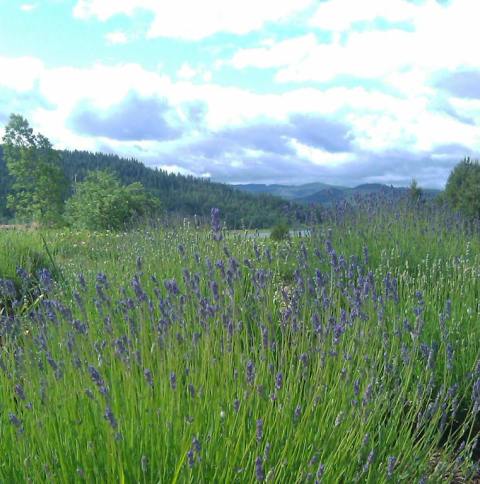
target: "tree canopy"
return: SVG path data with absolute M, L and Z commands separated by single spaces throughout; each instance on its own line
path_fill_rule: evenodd
M 40 133 L 35 134 L 26 119 L 19 115 L 12 114 L 5 128 L 5 133 L 3 137 L 5 162 L 11 181 L 11 189 L 6 198 L 6 207 L 13 211 L 18 219 L 24 221 L 34 221 L 42 223 L 50 223 L 58 221 L 63 208 L 63 197 L 67 184 L 58 155 L 47 138 Z
M 454 208 L 460 211 L 470 217 L 480 218 L 480 164 L 477 160 L 473 160 L 466 158 L 455 167 L 451 173 L 448 179 L 445 190 L 444 195 L 445 200 Z
M 107 229 L 120 230 L 160 213 L 160 203 L 158 199 L 147 193 L 141 183 L 135 182 L 126 186 L 122 185 L 116 175 L 110 172 L 97 170 L 89 173 L 84 181 L 77 183 L 74 188 L 75 192 L 68 200 L 66 204 L 66 220 L 74 226 L 92 230 L 102 230 Z

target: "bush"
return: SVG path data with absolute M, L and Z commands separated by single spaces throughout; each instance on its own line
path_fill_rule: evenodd
M 286 239 L 289 238 L 289 228 L 287 224 L 283 222 L 277 224 L 273 227 L 271 231 L 270 238 L 275 241 L 281 241 Z
M 119 230 L 160 212 L 160 202 L 146 191 L 139 181 L 124 187 L 113 173 L 104 171 L 95 171 L 89 173 L 84 181 L 76 185 L 74 194 L 66 203 L 66 219 L 72 226 L 83 229 L 96 230 Z
M 467 158 L 456 166 L 449 176 L 444 193 L 444 199 L 455 209 L 460 211 L 467 216 L 476 218 L 480 217 L 480 163 Z

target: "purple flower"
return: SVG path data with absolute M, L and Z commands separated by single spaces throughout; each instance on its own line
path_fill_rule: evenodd
M 262 440 L 263 436 L 263 419 L 258 419 L 256 422 L 256 436 L 257 442 L 260 442 Z
M 108 393 L 108 390 L 103 379 L 97 369 L 91 365 L 89 365 L 88 368 L 89 373 L 93 381 L 97 386 L 98 387 L 100 392 L 105 395 Z
M 275 383 L 275 387 L 278 391 L 279 390 L 282 388 L 283 384 L 283 376 L 282 372 L 278 372 L 276 376 Z
M 302 408 L 301 405 L 297 405 L 294 412 L 294 420 L 297 421 L 298 421 L 301 416 L 302 412 Z
M 394 470 L 396 463 L 397 459 L 393 456 L 389 456 L 387 459 L 387 476 L 389 479 L 393 477 Z
M 195 462 L 194 459 L 194 452 L 191 448 L 187 453 L 187 460 L 188 464 L 191 469 L 193 468 Z
M 38 271 L 38 276 L 40 284 L 41 287 L 44 292 L 50 292 L 53 288 L 53 280 L 50 272 L 45 268 Z
M 250 359 L 247 363 L 246 368 L 246 378 L 247 382 L 249 385 L 253 385 L 255 377 L 255 368 L 253 363 Z
M 18 397 L 22 400 L 24 400 L 26 399 L 23 387 L 21 384 L 16 384 L 15 387 L 15 392 Z
M 113 429 L 116 429 L 118 425 L 114 415 L 109 405 L 107 405 L 105 412 L 104 417 L 110 424 Z
M 145 378 L 148 383 L 152 388 L 153 386 L 153 377 L 150 369 L 146 368 L 145 367 L 144 374 Z
M 5 279 L 0 279 L 0 296 L 10 299 L 15 299 L 17 295 L 17 292 L 14 284 L 13 281 Z
M 323 477 L 325 469 L 325 467 L 324 465 L 320 463 L 317 470 L 315 484 L 320 484 L 321 481 Z
M 375 452 L 373 449 L 368 455 L 365 463 L 363 469 L 364 472 L 367 473 L 370 467 L 374 460 L 375 456 Z
M 15 426 L 20 429 L 22 425 L 22 424 L 21 420 L 13 413 L 11 412 L 8 414 L 10 423 L 11 423 Z
M 170 384 L 172 389 L 175 390 L 176 390 L 177 386 L 177 380 L 175 372 L 172 371 L 170 374 Z
M 218 241 L 222 240 L 221 225 L 220 214 L 220 210 L 217 208 L 212 208 L 211 211 L 211 227 L 214 239 L 214 240 Z
M 263 460 L 261 456 L 257 456 L 255 463 L 256 475 L 256 479 L 261 482 L 264 481 L 265 477 L 264 467 L 263 464 Z

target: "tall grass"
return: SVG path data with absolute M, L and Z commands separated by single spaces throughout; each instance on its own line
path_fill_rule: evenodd
M 184 226 L 127 233 L 47 232 L 43 236 L 65 279 L 50 281 L 46 273 L 40 278 L 36 305 L 17 308 L 14 316 L 3 316 L 0 382 L 0 449 L 4 457 L 0 469 L 1 481 L 212 482 L 447 482 L 458 475 L 467 479 L 476 474 L 475 457 L 480 399 L 479 330 L 480 251 L 478 236 L 458 220 L 421 207 L 364 205 L 333 210 L 309 235 L 279 242 L 226 233 L 217 241 L 209 230 Z M 39 235 L 26 232 L 18 236 L 27 245 Z

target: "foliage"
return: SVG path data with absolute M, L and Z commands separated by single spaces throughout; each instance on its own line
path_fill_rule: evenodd
M 448 178 L 444 195 L 444 198 L 452 207 L 470 217 L 480 218 L 480 162 L 466 158 L 455 167 Z
M 268 239 L 224 231 L 223 241 L 213 240 L 210 230 L 183 225 L 155 230 L 148 227 L 129 232 L 50 231 L 45 236 L 69 285 L 58 284 L 29 314 L 19 313 L 2 320 L 0 450 L 6 456 L 0 468 L 1 482 L 245 482 L 386 482 L 475 482 L 480 401 L 479 342 L 480 241 L 477 228 L 426 203 L 415 208 L 392 199 L 381 203 L 374 199 L 328 210 L 323 226 L 313 226 L 307 237 L 292 237 L 287 244 L 275 244 Z M 26 246 L 38 236 L 33 232 L 23 232 Z
M 284 222 L 280 222 L 275 225 L 272 229 L 270 234 L 270 238 L 275 241 L 281 241 L 287 239 L 289 236 L 289 225 Z
M 277 197 L 266 194 L 255 195 L 242 192 L 228 185 L 190 176 L 185 176 L 147 167 L 138 161 L 105 154 L 80 151 L 59 151 L 60 163 L 68 180 L 69 188 L 65 198 L 73 194 L 75 182 L 82 181 L 90 171 L 101 170 L 109 170 L 115 173 L 123 184 L 127 185 L 139 181 L 147 191 L 159 199 L 165 211 L 172 216 L 180 218 L 197 216 L 203 222 L 208 223 L 211 207 L 218 207 L 225 216 L 224 222 L 228 228 L 270 228 L 278 219 L 287 217 L 291 224 L 302 224 L 313 217 L 318 217 L 320 209 L 303 206 L 285 201 Z M 8 217 L 12 214 L 7 211 L 2 212 L 2 195 L 11 190 L 11 179 L 0 177 L 0 217 Z M 0 148 L 0 175 L 4 162 Z
M 412 179 L 412 181 L 409 188 L 409 192 L 408 194 L 410 199 L 413 203 L 417 203 L 421 201 L 423 197 L 423 191 L 416 180 L 417 179 Z
M 160 213 L 160 202 L 145 191 L 142 185 L 138 181 L 124 187 L 114 174 L 104 171 L 95 171 L 88 174 L 84 181 L 76 184 L 75 192 L 66 204 L 66 218 L 73 227 L 95 230 L 120 230 L 139 222 L 143 222 L 147 219 Z
M 7 207 L 14 212 L 19 220 L 51 224 L 59 221 L 63 206 L 63 193 L 66 187 L 66 181 L 62 170 L 59 164 L 59 158 L 48 139 L 40 134 L 35 134 L 25 118 L 19 115 L 12 114 L 6 127 L 3 139 L 4 145 L 4 156 L 9 175 L 13 179 L 11 190 L 7 197 Z

